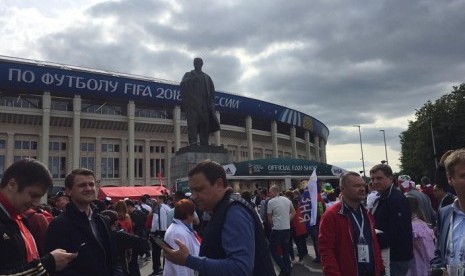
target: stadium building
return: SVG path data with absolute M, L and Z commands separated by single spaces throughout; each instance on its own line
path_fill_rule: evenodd
M 0 56 L 0 174 L 16 160 L 26 157 L 36 158 L 48 165 L 56 185 L 63 185 L 65 175 L 73 169 L 82 167 L 94 170 L 101 185 L 126 186 L 164 184 L 170 187 L 170 159 L 177 150 L 187 145 L 187 130 L 185 117 L 181 107 L 180 90 L 178 83 L 131 75 L 58 64 Z M 303 159 L 326 163 L 326 145 L 329 132 L 325 125 L 311 116 L 280 105 L 228 93 L 216 91 L 217 114 L 222 128 L 209 139 L 211 144 L 220 145 L 227 149 L 235 162 L 263 159 Z

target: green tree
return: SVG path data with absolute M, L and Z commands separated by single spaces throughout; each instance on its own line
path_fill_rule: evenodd
M 444 95 L 433 103 L 429 101 L 415 113 L 415 121 L 409 121 L 408 129 L 400 134 L 401 152 L 400 162 L 401 173 L 410 175 L 414 181 L 419 182 L 422 176 L 434 177 L 435 167 L 435 159 L 431 131 L 431 127 L 434 131 L 434 137 L 438 162 L 441 157 L 447 150 L 465 147 L 465 82 L 459 86 L 454 86 L 452 91 L 448 94 Z

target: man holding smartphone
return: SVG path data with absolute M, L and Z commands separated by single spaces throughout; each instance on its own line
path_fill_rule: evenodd
M 189 173 L 189 186 L 192 193 L 192 199 L 201 211 L 212 213 L 210 222 L 206 228 L 200 248 L 199 256 L 193 256 L 194 252 L 190 252 L 187 246 L 179 240 L 175 240 L 179 249 L 175 250 L 162 246 L 166 258 L 172 263 L 190 268 L 196 271 L 201 275 L 275 275 L 274 269 L 261 222 L 257 214 L 249 203 L 232 193 L 232 188 L 228 187 L 225 171 L 221 165 L 210 160 L 205 160 L 194 166 Z
M 65 181 L 65 191 L 71 200 L 66 206 L 66 210 L 51 222 L 46 233 L 45 244 L 46 250 L 52 250 L 56 248 L 63 248 L 72 252 L 79 252 L 78 257 L 65 269 L 59 275 L 88 275 L 111 276 L 116 262 L 117 253 L 116 244 L 110 231 L 108 223 L 104 217 L 97 213 L 96 207 L 91 204 L 96 198 L 95 177 L 93 171 L 85 169 L 76 169 L 66 176 Z
M 52 184 L 52 178 L 48 170 L 45 165 L 34 159 L 23 159 L 16 162 L 5 171 L 0 184 L 0 231 L 2 238 L 0 238 L 0 275 L 47 275 L 63 269 L 70 262 L 77 256 L 62 249 L 56 249 L 40 257 L 36 246 L 36 242 L 21 218 L 21 214 L 28 210 L 31 206 L 38 205 L 41 198 Z

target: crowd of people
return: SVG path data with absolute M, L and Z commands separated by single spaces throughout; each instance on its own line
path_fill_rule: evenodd
M 341 175 L 338 186 L 319 181 L 316 208 L 317 222 L 310 226 L 306 220 L 307 200 L 303 200 L 304 189 L 281 190 L 277 185 L 251 192 L 234 193 L 227 181 L 225 171 L 221 165 L 210 160 L 201 161 L 189 171 L 189 194 L 178 191 L 171 195 L 163 193 L 153 198 L 145 195 L 137 199 L 114 200 L 110 198 L 100 201 L 96 199 L 96 180 L 93 171 L 78 168 L 66 176 L 64 190 L 51 197 L 48 204 L 41 205 L 40 200 L 53 183 L 47 168 L 37 160 L 25 159 L 16 162 L 6 170 L 0 184 L 0 275 L 140 275 L 140 263 L 152 262 L 152 275 L 276 275 L 273 261 L 280 270 L 279 275 L 290 275 L 294 265 L 303 265 L 309 254 L 307 242 L 311 243 L 315 252 L 313 262 L 321 264 L 324 275 L 447 275 L 465 275 L 465 244 L 463 240 L 465 229 L 465 163 L 465 148 L 447 152 L 442 159 L 434 180 L 423 177 L 417 186 L 408 175 L 395 176 L 388 164 L 379 164 L 369 170 L 369 183 L 356 172 L 347 172 Z

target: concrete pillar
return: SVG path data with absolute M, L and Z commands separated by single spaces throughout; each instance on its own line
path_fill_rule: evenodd
M 14 141 L 15 137 L 14 133 L 9 132 L 7 133 L 6 150 L 5 167 L 5 171 L 12 163 L 13 165 L 14 157 Z
M 290 132 L 291 144 L 291 155 L 293 159 L 297 158 L 297 154 L 296 137 L 296 130 L 295 126 L 291 126 Z
M 319 138 L 316 134 L 314 137 L 315 154 L 315 160 L 319 162 L 321 162 L 320 151 L 320 147 Z
M 272 147 L 272 154 L 273 158 L 278 158 L 279 154 L 278 153 L 278 146 L 277 129 L 277 125 L 276 121 L 272 121 L 271 125 L 271 129 Z
M 97 180 L 100 180 L 102 177 L 101 172 L 102 172 L 101 168 L 102 158 L 102 138 L 100 137 L 96 137 L 95 140 L 95 175 Z
M 247 143 L 247 147 L 249 160 L 253 160 L 254 159 L 253 152 L 253 142 L 252 123 L 252 118 L 251 116 L 247 116 L 246 119 L 246 127 Z
M 76 169 L 80 167 L 80 135 L 80 128 L 81 106 L 81 100 L 80 95 L 76 95 L 73 99 L 73 126 L 72 149 L 72 169 Z
M 42 138 L 40 142 L 40 149 L 39 158 L 37 158 L 41 161 L 48 167 L 49 150 L 50 132 L 50 117 L 51 101 L 51 97 L 49 92 L 44 92 L 44 94 L 42 97 L 42 130 L 41 134 Z
M 221 146 L 221 130 L 220 130 L 216 132 L 215 133 L 215 143 L 217 146 Z M 221 118 L 219 110 L 218 112 L 217 110 L 215 114 L 218 119 L 221 125 L 221 121 L 220 118 Z
M 311 151 L 310 137 L 310 133 L 307 129 L 307 131 L 305 131 L 305 143 L 306 153 L 306 157 L 308 160 L 312 160 Z
M 174 135 L 175 141 L 174 143 L 175 151 L 178 151 L 181 146 L 181 110 L 180 106 L 175 106 L 174 110 L 173 111 L 173 115 Z
M 325 163 L 327 162 L 326 155 L 326 144 L 324 140 L 322 138 L 320 141 L 320 149 L 321 149 L 320 153 L 320 157 L 322 162 Z
M 144 159 L 145 177 L 145 185 L 149 185 L 151 183 L 150 174 L 150 140 L 148 139 L 145 140 L 144 151 Z
M 167 141 L 166 144 L 167 149 L 166 149 L 165 153 L 166 159 L 165 164 L 165 168 L 163 178 L 166 179 L 164 183 L 163 183 L 168 189 L 173 190 L 171 185 L 175 186 L 174 185 L 174 183 L 170 183 L 171 175 L 171 162 L 172 152 L 171 150 L 172 146 L 173 146 L 171 141 Z
M 128 143 L 126 138 L 122 138 L 121 141 L 121 148 L 120 163 L 121 167 L 120 172 L 120 177 L 122 186 L 128 186 L 128 152 L 129 148 L 127 147 Z
M 128 104 L 128 159 L 128 186 L 134 186 L 135 172 L 134 164 L 135 156 L 134 152 L 135 140 L 135 106 L 134 101 L 130 101 Z

